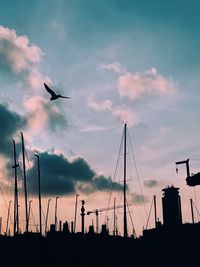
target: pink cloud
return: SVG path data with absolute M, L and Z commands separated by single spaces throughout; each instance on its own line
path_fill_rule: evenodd
M 133 100 L 140 98 L 142 95 L 159 94 L 167 95 L 176 93 L 177 88 L 176 90 L 176 85 L 172 79 L 165 77 L 158 73 L 156 69 L 154 68 L 153 68 L 149 70 L 142 73 L 136 72 L 138 73 L 127 73 L 118 77 L 118 88 L 120 96 L 124 96 L 129 98 Z
M 63 114 L 58 106 L 54 105 L 50 105 L 48 101 L 43 98 L 39 96 L 34 96 L 25 102 L 25 106 L 28 112 L 27 118 L 28 120 L 28 129 L 30 129 L 31 133 L 34 134 L 38 134 L 44 130 L 46 128 L 50 128 L 54 130 L 58 127 L 64 127 L 68 124 Z
M 0 26 L 0 64 L 1 70 L 8 74 L 13 75 L 19 78 L 19 80 L 23 82 L 27 87 L 29 86 L 33 88 L 39 88 L 44 80 L 49 82 L 51 80 L 41 73 L 37 68 L 37 64 L 41 62 L 41 57 L 42 59 L 43 54 L 42 50 L 37 46 L 33 44 L 31 45 L 27 36 L 23 35 L 24 36 L 17 35 L 15 30 Z

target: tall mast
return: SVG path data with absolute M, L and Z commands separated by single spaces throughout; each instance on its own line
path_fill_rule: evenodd
M 13 231 L 14 235 L 18 234 L 19 232 L 19 220 L 18 203 L 18 191 L 17 174 L 17 168 L 19 165 L 18 163 L 17 165 L 16 154 L 16 148 L 15 141 L 13 138 L 12 142 L 13 140 L 14 154 L 14 164 L 13 168 L 14 168 L 15 177 L 14 194 L 14 229 Z
M 42 211 L 41 202 L 41 187 L 40 172 L 40 162 L 39 157 L 36 153 L 35 156 L 37 157 L 38 173 L 38 186 L 39 202 L 39 231 L 42 236 L 42 216 L 41 212 L 42 214 L 41 209 Z
M 24 184 L 24 188 L 25 204 L 25 208 L 26 224 L 26 232 L 28 232 L 28 207 L 27 194 L 27 190 L 26 175 L 26 170 L 25 155 L 25 150 L 24 141 L 23 132 L 21 132 L 22 148 L 23 165 L 23 172 Z
M 126 206 L 126 135 L 127 125 L 125 122 L 124 129 L 124 186 L 123 190 L 124 196 L 124 237 L 127 237 L 128 233 L 127 232 L 127 221 Z

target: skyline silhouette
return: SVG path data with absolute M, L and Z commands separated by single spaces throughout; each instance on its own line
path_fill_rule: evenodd
M 143 0 L 111 0 L 93 1 L 89 0 L 71 1 L 38 0 L 29 3 L 24 0 L 14 3 L 2 0 L 0 12 L 0 187 L 0 240 L 1 247 L 23 244 L 25 250 L 29 243 L 36 247 L 46 243 L 51 255 L 51 245 L 58 239 L 62 240 L 56 251 L 64 253 L 61 247 L 68 243 L 62 231 L 58 231 L 61 227 L 67 221 L 69 226 L 68 239 L 75 238 L 74 245 L 83 246 L 82 239 L 88 240 L 88 244 L 80 255 L 84 255 L 89 247 L 93 252 L 92 239 L 95 243 L 93 259 L 98 259 L 96 252 L 101 249 L 98 245 L 99 236 L 92 232 L 99 231 L 104 224 L 102 242 L 104 247 L 108 241 L 114 246 L 109 257 L 104 249 L 97 265 L 102 265 L 104 256 L 108 258 L 108 267 L 117 243 L 124 254 L 123 260 L 112 264 L 119 266 L 128 257 L 126 267 L 132 264 L 128 251 L 134 247 L 136 260 L 142 257 L 140 248 L 144 248 L 146 255 L 140 266 L 145 266 L 147 260 L 155 250 L 160 266 L 169 245 L 173 243 L 170 250 L 175 266 L 182 253 L 188 266 L 200 262 L 196 254 L 199 231 L 198 226 L 199 218 L 200 175 L 199 115 L 200 61 L 199 47 L 200 43 L 199 32 L 200 22 L 199 11 L 200 5 L 199 1 L 172 0 L 166 1 L 152 0 L 150 4 Z M 171 187 L 179 188 L 177 202 L 172 205 L 164 204 L 164 194 Z M 78 232 L 89 231 L 85 237 L 69 234 L 73 228 Z M 106 235 L 108 228 L 111 235 L 116 232 L 120 235 L 119 240 Z M 39 237 L 38 232 L 46 233 L 52 230 L 48 238 Z M 123 137 L 123 128 L 127 125 L 126 147 Z M 123 251 L 123 235 L 129 237 Z M 172 212 L 163 212 L 163 204 L 166 209 L 169 205 Z M 53 258 L 49 257 L 49 265 L 55 265 Z M 12 238 L 13 232 L 21 233 L 16 238 Z M 171 220 L 168 216 L 176 213 L 176 217 Z M 170 233 L 174 240 L 166 239 Z M 173 251 L 177 245 L 177 258 Z M 121 205 L 125 208 L 110 209 Z M 26 230 L 30 235 L 26 241 Z M 174 221 L 179 222 L 171 228 Z M 166 259 L 163 264 L 170 265 Z M 195 234 L 193 245 L 191 238 Z M 131 239 L 131 234 L 138 237 Z

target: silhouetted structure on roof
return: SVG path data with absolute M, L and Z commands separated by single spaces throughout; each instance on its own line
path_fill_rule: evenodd
M 164 226 L 173 226 L 182 224 L 182 218 L 181 205 L 181 201 L 179 193 L 179 188 L 177 188 L 173 186 L 171 186 L 163 189 L 161 190 L 165 193 L 164 194 L 162 198 L 163 216 L 163 222 Z

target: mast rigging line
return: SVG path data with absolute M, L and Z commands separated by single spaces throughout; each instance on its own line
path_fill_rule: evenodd
M 196 206 L 193 200 L 192 201 L 198 216 L 200 219 L 200 214 L 197 207 Z
M 153 206 L 153 201 L 155 200 L 152 199 L 151 205 L 148 217 L 146 225 L 145 230 L 147 229 L 150 218 Z
M 0 185 L 0 189 L 3 199 L 4 203 L 7 209 L 8 212 L 8 205 L 5 199 L 5 197 L 2 189 Z M 9 217 L 12 224 L 13 224 L 12 218 L 10 214 L 9 213 Z
M 35 228 L 36 228 L 36 232 L 38 232 L 38 227 L 36 223 L 35 219 L 32 208 L 31 206 L 30 211 L 30 212 L 32 216 Z
M 122 148 L 123 143 L 124 131 L 123 132 L 120 145 L 119 147 L 118 158 L 117 156 L 117 161 L 114 173 L 112 182 L 116 181 L 115 180 L 118 167 L 120 157 L 120 153 Z M 109 208 L 111 199 L 111 197 L 113 189 L 113 185 L 111 183 L 111 187 L 108 203 L 107 208 Z M 105 216 L 105 221 L 106 223 L 108 212 L 108 211 L 107 209 Z
M 132 228 L 133 232 L 134 237 L 137 237 L 134 225 L 133 221 L 130 210 L 129 205 L 127 205 L 128 211 L 130 218 L 132 226 L 133 230 Z
M 136 162 L 135 156 L 133 150 L 133 148 L 129 132 L 127 129 L 129 144 L 130 144 L 131 152 L 133 159 L 136 172 L 136 175 L 137 177 L 140 190 L 143 200 L 144 207 L 146 218 L 147 216 L 147 211 L 146 207 L 145 200 L 143 192 L 141 185 L 140 178 Z

